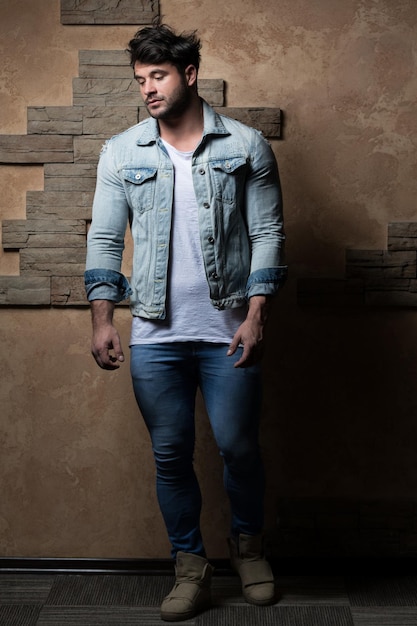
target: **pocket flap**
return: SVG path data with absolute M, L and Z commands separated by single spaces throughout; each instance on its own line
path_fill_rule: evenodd
M 238 169 L 246 165 L 246 159 L 243 157 L 235 157 L 226 159 L 216 160 L 211 163 L 211 166 L 215 169 L 221 170 L 226 173 L 233 173 Z
M 148 168 L 140 167 L 142 168 L 137 168 L 123 169 L 123 176 L 125 180 L 131 183 L 139 185 L 143 184 L 146 181 L 155 177 L 157 172 L 157 168 Z

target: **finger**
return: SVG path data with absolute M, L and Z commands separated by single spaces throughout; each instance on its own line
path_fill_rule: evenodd
M 235 367 L 250 367 L 260 362 L 263 356 L 263 344 L 259 344 L 249 347 L 250 346 L 245 347 L 240 360 L 236 362 Z
M 113 370 L 117 369 L 121 366 L 120 365 L 113 356 L 106 361 L 102 361 L 102 364 L 99 363 L 100 367 L 105 370 Z
M 249 360 L 251 353 L 250 349 L 246 346 L 244 344 L 242 354 L 239 360 L 235 362 L 234 366 L 235 368 L 244 367 L 249 365 Z
M 227 353 L 227 356 L 229 356 L 233 355 L 236 351 L 239 344 L 239 338 L 234 337 L 230 345 L 229 346 Z
M 119 336 L 118 336 L 114 338 L 113 343 L 113 347 L 115 358 L 117 361 L 122 362 L 124 361 L 124 355 L 121 343 Z
M 92 350 L 93 357 L 101 369 L 112 370 L 116 369 L 120 367 L 119 363 L 117 363 L 116 357 L 112 356 L 107 348 L 96 351 Z
M 121 364 L 125 360 L 125 356 L 123 353 L 122 347 L 120 343 L 116 349 L 116 345 L 114 348 L 114 358 L 112 355 L 111 359 L 115 361 L 119 361 Z
M 102 369 L 112 371 L 119 368 L 121 366 L 117 363 L 113 364 L 104 364 L 102 367 Z

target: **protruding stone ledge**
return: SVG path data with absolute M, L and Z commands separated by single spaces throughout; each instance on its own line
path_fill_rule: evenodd
M 72 163 L 70 164 L 46 164 L 44 168 L 44 187 L 45 191 L 52 191 L 73 192 L 75 188 L 79 192 L 85 191 L 93 193 L 95 189 L 97 172 L 96 164 L 86 164 Z
M 57 220 L 43 219 L 29 219 L 27 220 L 4 220 L 2 223 L 2 242 L 3 248 L 7 250 L 29 248 L 84 248 L 86 245 L 86 224 L 85 220 L 73 220 L 61 219 Z
M 0 135 L 0 164 L 41 164 L 53 162 L 73 162 L 73 139 L 71 136 L 59 135 Z
M 133 71 L 129 64 L 129 55 L 123 50 L 81 50 L 79 53 L 79 70 L 78 74 L 80 78 L 104 78 L 108 79 L 114 78 L 133 79 Z
M 27 128 L 28 134 L 55 135 L 79 135 L 83 133 L 83 111 L 81 107 L 64 107 L 29 107 L 27 111 L 27 120 L 28 118 Z
M 406 251 L 364 250 L 346 250 L 346 274 L 348 278 L 355 278 L 362 277 L 369 278 L 373 277 L 386 278 L 416 278 L 416 250 Z
M 133 25 L 139 24 L 144 25 L 152 23 L 152 20 L 159 15 L 159 0 L 130 0 L 87 0 L 61 0 L 61 23 L 65 25 Z
M 73 104 L 76 105 L 107 107 L 105 106 L 132 106 L 139 101 L 139 91 L 136 82 L 133 77 L 126 79 L 122 78 L 118 79 L 114 78 L 73 78 Z
M 29 191 L 26 195 L 26 209 L 28 218 L 40 218 L 82 220 L 90 219 L 94 193 L 85 191 Z
M 89 304 L 86 297 L 83 276 L 61 276 L 57 277 L 53 276 L 51 280 L 51 302 L 52 306 L 86 306 Z
M 92 136 L 107 138 L 124 131 L 137 123 L 139 118 L 138 105 L 133 104 L 133 106 L 128 106 L 88 107 L 83 107 L 83 136 Z
M 388 251 L 400 250 L 404 251 L 407 250 L 417 250 L 417 222 L 393 222 L 388 225 Z
M 21 277 L 23 276 L 10 277 L 0 276 L 0 306 L 50 306 L 51 302 L 50 289 L 50 277 Z
M 65 248 L 46 248 L 42 249 L 32 248 L 23 248 L 20 253 L 20 269 L 21 275 L 44 276 L 83 276 L 85 267 L 86 250 L 82 248 L 73 248 L 70 252 Z
M 74 161 L 78 164 L 89 164 L 97 166 L 101 150 L 105 142 L 105 138 L 87 137 L 80 137 L 74 138 Z

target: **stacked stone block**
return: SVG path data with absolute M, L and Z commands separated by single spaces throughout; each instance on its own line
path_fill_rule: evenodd
M 364 306 L 417 307 L 417 222 L 393 222 L 388 225 L 388 241 L 386 250 L 346 250 L 346 269 L 344 278 L 310 278 L 300 279 L 298 283 L 298 303 L 307 306 Z
M 112 25 L 137 24 L 140 17 L 140 24 L 146 24 L 151 23 L 153 19 L 159 15 L 159 0 L 61 0 L 61 20 L 62 24 L 71 25 Z

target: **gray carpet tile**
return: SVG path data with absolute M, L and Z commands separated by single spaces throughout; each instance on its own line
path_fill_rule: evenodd
M 343 577 L 313 576 L 289 576 L 285 577 L 279 577 L 275 580 L 280 604 L 283 605 L 303 604 L 312 605 L 328 605 L 345 606 L 349 605 L 349 601 Z
M 249 605 L 239 607 L 235 606 L 215 607 L 195 618 L 195 626 L 253 626 L 257 625 L 268 626 L 354 626 L 349 607 L 302 606 L 285 606 L 257 607 Z
M 19 574 L 10 574 L 2 573 L 0 576 L 0 604 L 21 604 L 28 605 L 43 604 L 46 600 L 51 589 L 54 579 L 54 575 L 43 575 L 27 574 L 23 573 Z
M 242 595 L 240 579 L 236 576 L 227 576 L 223 577 L 215 576 L 212 579 L 211 589 L 212 593 L 212 599 L 213 605 L 221 606 L 226 604 L 231 605 L 241 605 L 244 601 Z
M 73 606 L 140 606 L 159 607 L 163 598 L 172 589 L 174 577 L 166 576 L 105 575 L 65 575 L 57 576 L 46 603 L 48 605 Z
M 41 610 L 41 606 L 30 606 L 13 604 L 15 605 L 0 605 L 0 626 L 37 626 L 38 622 L 38 618 Z
M 411 607 L 354 607 L 352 611 L 354 626 L 417 626 L 417 608 Z
M 347 577 L 313 576 L 277 576 L 278 603 L 269 607 L 258 607 L 246 604 L 243 600 L 239 577 L 230 575 L 214 575 L 212 582 L 213 606 L 190 621 L 178 622 L 179 626 L 411 626 L 417 626 L 417 576 L 351 576 Z M 169 575 L 105 574 L 60 574 L 0 573 L 0 626 L 160 626 L 160 604 L 163 598 L 172 588 L 174 577 Z
M 137 607 L 60 607 L 46 606 L 42 611 L 36 626 L 160 626 L 165 622 L 161 622 L 159 609 L 145 609 Z M 185 622 L 175 622 L 179 626 L 195 626 L 195 620 L 189 620 Z
M 417 578 L 410 576 L 397 576 L 393 577 L 381 576 L 364 577 L 359 576 L 346 578 L 346 585 L 351 606 L 361 606 L 368 607 L 377 606 L 381 607 L 396 606 L 404 606 L 417 607 Z

